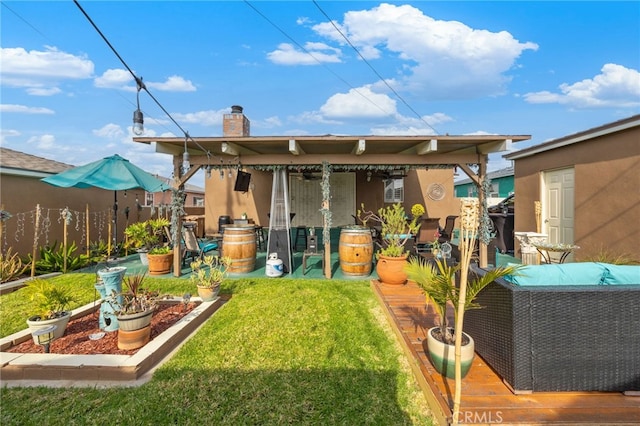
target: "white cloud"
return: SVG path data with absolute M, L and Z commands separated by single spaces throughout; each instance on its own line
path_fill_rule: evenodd
M 310 43 L 305 43 L 304 50 L 295 48 L 292 44 L 286 43 L 281 43 L 278 47 L 278 49 L 267 54 L 268 59 L 274 63 L 282 65 L 318 65 L 322 63 L 337 63 L 341 62 L 339 49 L 333 48 L 323 43 Z
M 0 128 L 0 143 L 4 146 L 7 142 L 8 138 L 14 137 L 21 136 L 21 133 L 19 131 L 12 129 L 6 129 L 2 128 L 1 130 Z
M 45 135 L 34 136 L 28 139 L 27 144 L 35 145 L 37 149 L 48 151 L 53 150 L 65 149 L 69 147 L 66 147 L 55 144 L 56 140 L 54 135 L 48 134 L 43 134 Z
M 387 95 L 373 92 L 370 87 L 366 86 L 349 90 L 347 93 L 339 93 L 332 96 L 321 106 L 320 111 L 325 117 L 345 119 L 352 118 L 365 118 L 386 117 L 396 114 L 396 101 L 392 99 Z
M 451 117 L 443 113 L 436 113 L 431 115 L 426 115 L 419 118 L 415 117 L 397 116 L 393 124 L 385 126 L 386 125 L 379 125 L 371 128 L 371 134 L 380 135 L 427 135 L 438 134 L 436 125 L 448 122 L 453 121 Z
M 201 111 L 190 113 L 174 113 L 170 114 L 180 123 L 193 124 L 197 124 L 205 126 L 210 126 L 221 125 L 223 118 L 223 114 L 227 113 L 228 109 L 214 111 L 214 110 Z
M 129 91 L 133 91 L 137 90 L 134 78 L 128 70 L 122 69 L 109 69 L 100 76 L 94 79 L 94 83 L 96 87 L 103 88 L 111 88 Z M 143 80 L 144 85 L 148 88 L 160 91 L 183 92 L 196 91 L 196 88 L 191 81 L 185 79 L 179 76 L 174 75 L 169 77 L 165 82 L 147 82 Z
M 103 88 L 114 88 L 121 89 L 125 88 L 129 90 L 135 90 L 135 82 L 131 74 L 127 70 L 121 69 L 108 69 L 100 76 L 94 79 L 94 83 L 96 87 Z M 133 83 L 133 86 L 127 86 Z
M 61 89 L 57 87 L 50 87 L 46 88 L 42 87 L 30 87 L 32 88 L 27 88 L 26 91 L 29 95 L 38 96 L 50 96 L 62 93 Z
M 0 112 L 7 113 L 37 114 L 45 114 L 50 115 L 56 113 L 52 110 L 47 108 L 41 107 L 31 107 L 23 105 L 7 104 L 0 104 Z
M 165 82 L 158 83 L 152 82 L 148 82 L 144 84 L 149 88 L 156 89 L 160 91 L 183 92 L 189 92 L 196 91 L 196 88 L 191 81 L 185 79 L 179 76 L 174 75 L 169 77 Z
M 579 108 L 604 107 L 615 107 L 630 108 L 640 106 L 640 73 L 636 70 L 615 64 L 606 64 L 601 68 L 601 73 L 590 79 L 586 79 L 572 84 L 564 83 L 559 86 L 560 93 L 555 93 L 548 91 L 533 92 L 525 94 L 524 97 L 527 102 L 536 104 L 551 103 L 563 104 Z
M 92 131 L 93 134 L 97 136 L 109 139 L 117 139 L 122 138 L 125 134 L 120 125 L 109 123 L 101 128 Z
M 3 85 L 15 87 L 38 88 L 46 87 L 65 80 L 78 80 L 91 78 L 94 71 L 94 64 L 84 56 L 79 56 L 60 51 L 54 47 L 47 46 L 44 51 L 32 50 L 28 51 L 23 48 L 0 48 L 0 61 L 2 65 L 0 69 L 0 80 Z M 43 88 L 44 92 L 37 92 L 33 94 L 41 95 L 47 91 Z
M 23 48 L 0 48 L 0 57 L 2 61 L 2 74 L 17 74 L 25 76 L 39 76 L 57 79 L 81 79 L 90 78 L 94 70 L 94 63 L 83 56 L 77 56 L 61 51 L 54 47 L 47 46 L 45 51 L 37 51 L 35 50 L 27 51 Z
M 501 94 L 509 78 L 505 75 L 515 64 L 516 59 L 526 50 L 537 50 L 538 46 L 530 42 L 520 43 L 508 31 L 493 32 L 481 29 L 474 29 L 460 22 L 435 20 L 413 6 L 407 5 L 398 6 L 389 4 L 382 4 L 369 10 L 353 11 L 345 13 L 341 30 L 367 59 L 375 59 L 388 52 L 402 60 L 406 64 L 402 88 L 432 99 L 457 97 L 464 98 Z M 346 42 L 330 23 L 323 23 L 312 27 L 316 32 L 341 44 Z

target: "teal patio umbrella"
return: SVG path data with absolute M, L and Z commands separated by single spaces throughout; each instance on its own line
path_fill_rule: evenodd
M 42 181 L 55 186 L 70 188 L 68 187 L 83 188 L 96 187 L 114 191 L 114 240 L 117 233 L 117 190 L 142 189 L 148 192 L 159 192 L 171 189 L 169 185 L 133 164 L 126 159 L 116 154 L 97 161 L 70 169 L 55 175 L 41 179 Z

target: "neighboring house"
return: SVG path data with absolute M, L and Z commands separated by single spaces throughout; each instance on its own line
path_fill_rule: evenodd
M 186 196 L 184 206 L 190 208 L 202 208 L 202 215 L 204 212 L 204 203 L 205 189 L 201 187 L 187 183 L 184 187 L 184 191 Z M 170 190 L 165 192 L 157 193 L 146 193 L 145 206 L 149 206 L 170 205 L 172 194 Z M 165 182 L 171 187 L 173 184 L 173 179 L 155 175 L 155 177 Z
M 487 173 L 487 176 L 491 183 L 491 188 L 488 195 L 489 196 L 488 205 L 493 205 L 512 194 L 514 191 L 514 171 L 513 167 L 506 168 Z M 469 178 L 456 181 L 454 183 L 456 197 L 478 197 L 478 190 L 477 185 Z
M 580 260 L 592 258 L 603 252 L 625 254 L 640 262 L 638 243 L 640 233 L 640 114 L 631 117 L 537 145 L 506 155 L 506 159 L 514 161 L 516 202 L 515 207 L 515 232 L 536 231 L 535 203 L 540 201 L 541 211 L 541 232 L 547 234 L 549 243 L 576 244 L 581 248 L 575 251 L 574 260 Z
M 75 241 L 80 253 L 85 253 L 90 242 L 109 241 L 109 225 L 113 226 L 114 192 L 98 188 L 62 188 L 43 183 L 41 179 L 75 167 L 71 165 L 28 154 L 0 146 L 0 207 L 12 216 L 3 222 L 0 249 L 3 253 L 10 247 L 23 257 L 33 252 L 34 243 L 37 248 L 56 243 L 61 244 L 63 240 L 63 212 L 66 207 L 71 215 L 67 230 L 69 244 Z M 118 241 L 123 241 L 123 232 L 128 223 L 148 219 L 151 209 L 142 206 L 146 197 L 144 190 L 117 191 L 118 209 L 116 214 Z M 37 228 L 36 234 L 36 217 L 38 217 Z

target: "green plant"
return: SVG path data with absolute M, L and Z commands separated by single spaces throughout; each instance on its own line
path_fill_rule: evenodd
M 169 221 L 164 218 L 158 218 L 156 219 L 152 219 L 142 222 L 136 222 L 129 225 L 124 231 L 126 238 L 124 246 L 126 248 L 140 249 L 149 251 L 160 244 L 164 231 L 164 227 L 169 226 Z
M 57 249 L 57 242 L 54 242 L 53 246 L 47 246 L 39 248 L 40 259 L 36 261 L 35 266 L 36 273 L 40 275 L 48 273 L 64 271 L 64 264 L 66 256 L 66 267 L 67 271 L 76 270 L 87 266 L 90 258 L 83 254 L 75 255 L 77 248 L 75 242 L 67 246 L 66 250 L 62 245 Z M 27 263 L 31 263 L 33 258 L 29 253 Z
M 155 247 L 151 249 L 148 253 L 150 255 L 162 255 L 171 253 L 172 249 L 170 247 L 166 246 L 161 246 L 163 247 Z
M 597 262 L 621 265 L 636 265 L 640 263 L 638 260 L 633 258 L 634 257 L 627 253 L 622 253 L 618 252 L 613 249 L 604 246 L 600 246 L 595 252 L 584 257 L 581 261 L 590 262 Z
M 436 323 L 439 327 L 443 342 L 449 344 L 454 344 L 455 328 L 449 324 L 447 317 L 447 309 L 450 303 L 453 305 L 454 318 L 458 317 L 459 312 L 460 290 L 455 281 L 461 267 L 461 263 L 453 266 L 441 259 L 429 260 L 420 257 L 410 259 L 405 270 L 409 279 L 414 281 L 424 291 L 427 303 L 432 306 L 437 316 Z M 498 267 L 488 271 L 485 275 L 476 277 L 468 282 L 463 310 L 481 308 L 474 300 L 480 291 L 495 279 L 508 275 L 516 274 L 520 265 L 512 266 Z
M 361 205 L 362 210 L 358 210 L 358 217 L 365 227 L 368 221 L 372 221 L 380 224 L 381 228 L 381 236 L 384 245 L 377 255 L 383 255 L 393 257 L 401 257 L 405 256 L 405 245 L 409 239 L 413 237 L 419 230 L 418 216 L 414 216 L 411 220 L 408 219 L 403 206 L 399 203 L 381 208 L 376 212 L 365 210 L 364 204 Z
M 120 294 L 113 291 L 111 297 L 107 299 L 108 303 L 113 307 L 115 315 L 131 314 L 156 309 L 159 296 L 159 291 L 153 291 L 143 288 L 143 284 L 145 280 L 146 274 L 142 273 L 125 276 L 123 283 L 126 290 Z M 119 302 L 118 296 L 122 296 L 121 298 L 122 302 Z
M 24 274 L 28 267 L 28 265 L 25 265 L 22 260 L 17 253 L 12 253 L 12 248 L 10 247 L 5 254 L 0 252 L 0 283 L 4 283 L 12 280 Z
M 68 288 L 55 285 L 46 279 L 37 278 L 29 281 L 26 286 L 29 300 L 35 303 L 37 312 L 34 319 L 47 320 L 60 317 L 64 313 L 71 303 L 75 303 L 75 299 Z
M 226 277 L 228 268 L 231 263 L 231 259 L 228 257 L 223 257 L 207 255 L 202 259 L 198 259 L 190 263 L 193 273 L 190 278 L 196 285 L 213 289 L 220 286 L 224 278 Z

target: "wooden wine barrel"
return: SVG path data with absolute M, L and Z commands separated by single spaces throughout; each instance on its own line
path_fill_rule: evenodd
M 369 228 L 360 226 L 349 226 L 342 228 L 339 243 L 339 257 L 341 270 L 344 275 L 357 277 L 370 275 L 372 269 L 373 251 L 373 245 L 371 233 Z
M 228 272 L 231 274 L 243 274 L 251 272 L 255 269 L 256 257 L 256 240 L 255 227 L 252 225 L 245 226 L 241 225 L 224 225 L 223 242 L 223 256 L 231 258 L 231 263 Z

